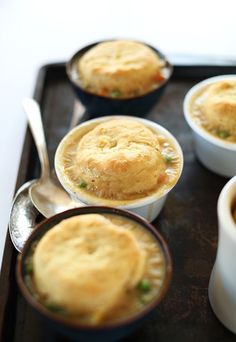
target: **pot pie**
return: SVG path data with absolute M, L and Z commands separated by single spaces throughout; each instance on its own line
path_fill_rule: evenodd
M 222 80 L 216 82 L 212 84 L 207 85 L 200 89 L 193 98 L 190 104 L 190 112 L 191 114 L 198 124 L 210 133 L 217 137 L 226 141 L 232 142 L 236 142 L 236 80 Z
M 162 286 L 165 273 L 165 262 L 163 253 L 159 244 L 150 233 L 137 223 L 119 216 L 108 214 L 82 214 L 62 221 L 45 233 L 41 239 L 33 247 L 30 255 L 26 258 L 26 283 L 37 299 L 47 308 L 55 313 L 62 314 L 67 320 L 94 325 L 106 321 L 114 321 L 120 318 L 134 314 L 157 296 Z M 30 264 L 30 272 L 27 272 Z
M 145 94 L 155 89 L 168 78 L 170 72 L 166 66 L 166 62 L 152 49 L 145 44 L 133 41 L 125 40 L 116 40 L 114 41 L 108 41 L 97 44 L 86 52 L 78 60 L 74 68 L 76 77 L 75 81 L 84 89 L 92 93 L 106 97 L 119 98 L 130 98 Z
M 180 158 L 171 142 L 161 134 L 157 133 L 142 123 L 135 120 L 125 118 L 107 119 L 100 123 L 93 123 L 89 126 L 78 128 L 71 132 L 63 143 L 57 154 L 57 167 L 63 180 L 68 188 L 80 198 L 89 203 L 95 203 L 99 197 L 99 203 L 123 205 L 153 194 L 162 195 L 177 182 L 180 172 L 181 165 Z

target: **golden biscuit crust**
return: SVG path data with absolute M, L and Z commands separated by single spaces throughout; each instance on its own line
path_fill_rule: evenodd
M 115 41 L 110 41 L 101 43 L 92 48 L 81 57 L 78 63 L 78 71 L 83 85 L 90 91 L 97 94 L 104 94 L 111 97 L 113 92 L 119 92 L 119 97 L 125 98 L 143 94 L 153 89 L 155 85 L 155 78 L 164 66 L 164 61 L 150 48 L 146 45 L 135 41 L 119 40 Z
M 145 260 L 145 254 L 140 248 L 133 234 L 130 232 L 114 224 L 108 219 L 98 214 L 86 214 L 77 216 L 64 220 L 47 232 L 39 242 L 37 246 L 33 257 L 34 279 L 37 290 L 45 300 L 66 309 L 71 315 L 89 315 L 91 320 L 98 321 L 113 307 L 118 303 L 124 293 L 130 288 L 134 287 L 141 278 L 144 270 Z
M 113 119 L 98 125 L 81 139 L 77 147 L 76 164 L 77 164 L 76 171 L 80 180 L 88 185 L 88 189 L 100 197 L 121 199 L 121 200 L 144 195 L 157 187 L 158 179 L 165 169 L 165 163 L 161 154 L 158 138 L 151 130 L 140 123 L 133 120 L 123 119 Z
M 226 81 L 221 81 L 213 84 L 209 86 L 203 106 L 204 112 L 210 124 L 217 129 L 227 131 L 236 134 L 236 80 L 228 80 Z

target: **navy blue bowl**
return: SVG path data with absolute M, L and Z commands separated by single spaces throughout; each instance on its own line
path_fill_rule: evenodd
M 169 287 L 172 275 L 172 261 L 168 247 L 165 241 L 159 232 L 147 221 L 141 217 L 127 211 L 115 208 L 99 206 L 88 206 L 73 209 L 63 212 L 41 222 L 35 229 L 27 241 L 22 252 L 18 257 L 16 271 L 18 285 L 23 295 L 27 301 L 50 325 L 52 329 L 73 340 L 90 342 L 108 342 L 120 340 L 134 331 L 152 315 L 165 295 Z M 112 214 L 128 218 L 140 224 L 151 233 L 161 246 L 164 255 L 166 266 L 166 273 L 163 285 L 160 290 L 159 297 L 154 300 L 150 303 L 141 311 L 131 317 L 125 318 L 113 323 L 104 323 L 98 326 L 92 326 L 72 323 L 60 316 L 46 309 L 33 295 L 25 284 L 26 269 L 25 264 L 25 260 L 30 252 L 32 243 L 36 240 L 38 240 L 49 230 L 61 221 L 72 216 L 87 214 L 89 213 Z
M 165 66 L 169 71 L 169 77 L 162 82 L 159 87 L 143 95 L 131 98 L 125 99 L 110 98 L 91 93 L 82 88 L 79 84 L 74 81 L 72 76 L 74 63 L 77 63 L 79 58 L 86 52 L 93 47 L 102 42 L 96 42 L 85 47 L 76 52 L 68 62 L 66 66 L 67 75 L 74 90 L 76 96 L 81 102 L 85 107 L 87 112 L 89 113 L 90 117 L 97 117 L 107 115 L 128 115 L 143 116 L 147 114 L 154 106 L 158 101 L 164 90 L 173 72 L 173 67 L 163 54 L 155 48 L 147 44 L 161 59 L 165 61 Z

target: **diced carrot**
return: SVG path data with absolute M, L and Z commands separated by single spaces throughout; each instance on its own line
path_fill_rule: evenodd
M 165 80 L 165 78 L 161 72 L 159 72 L 155 75 L 154 80 L 154 81 L 159 82 L 163 82 L 161 81 Z
M 158 181 L 157 181 L 159 184 L 163 184 L 167 182 L 168 180 L 168 175 L 164 172 L 162 172 L 158 178 Z
M 104 96 L 108 96 L 108 90 L 104 88 L 101 90 L 99 95 Z

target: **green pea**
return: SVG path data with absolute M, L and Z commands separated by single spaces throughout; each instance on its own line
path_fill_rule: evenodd
M 139 288 L 137 289 L 144 293 L 150 292 L 151 288 L 149 280 L 146 279 L 142 279 L 138 284 L 137 288 Z
M 25 270 L 26 274 L 30 274 L 29 275 L 33 273 L 33 263 L 32 256 L 27 256 L 26 260 L 25 261 Z
M 26 273 L 28 274 L 32 274 L 33 272 L 33 266 L 32 262 L 28 262 L 27 264 L 26 262 L 25 269 Z
M 52 303 L 48 303 L 50 302 L 44 304 L 44 306 L 50 311 L 54 313 L 61 314 L 63 315 L 66 314 L 66 310 L 63 308 L 59 306 Z
M 32 292 L 32 280 L 30 275 L 28 274 L 26 274 L 24 278 L 24 281 L 27 288 Z
M 80 189 L 81 188 L 87 188 L 87 183 L 83 181 L 79 184 Z
M 166 155 L 165 158 L 167 163 L 171 163 L 173 160 L 172 156 L 168 155 Z
M 114 90 L 112 91 L 111 91 L 110 95 L 112 96 L 110 97 L 117 98 L 121 96 L 121 92 L 118 90 Z
M 221 130 L 217 132 L 218 136 L 223 139 L 225 139 L 229 137 L 230 135 L 230 133 L 229 132 L 224 130 Z

